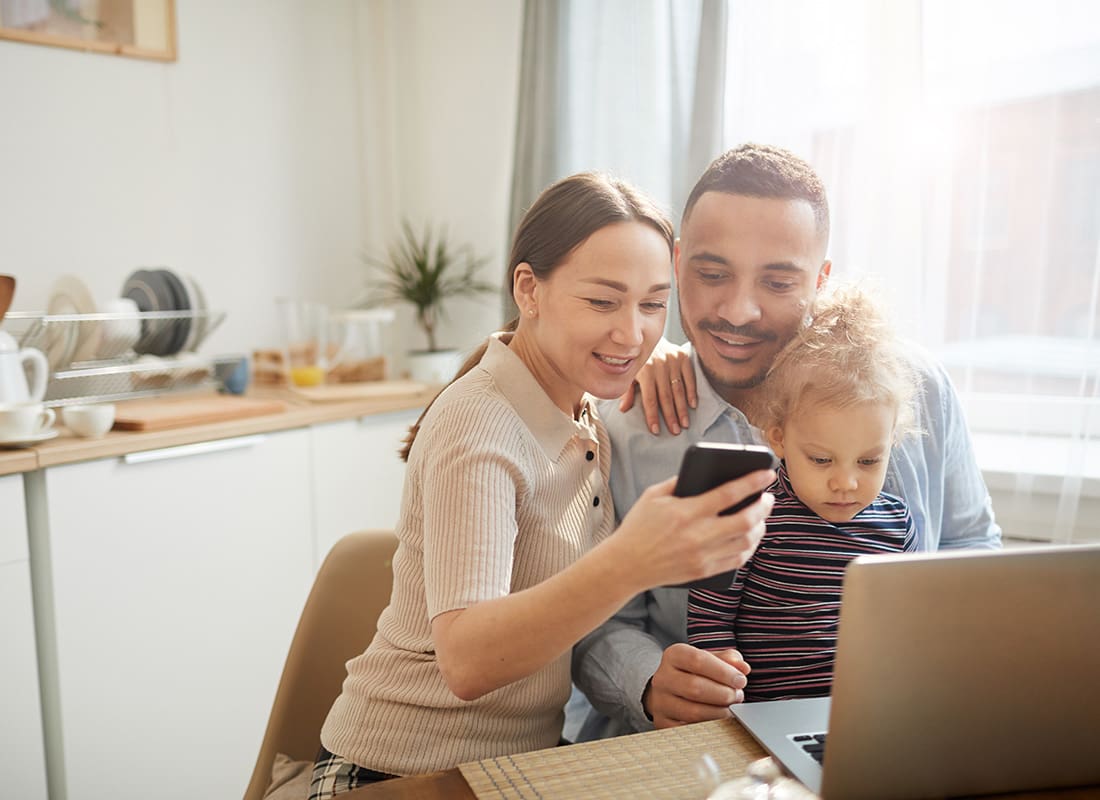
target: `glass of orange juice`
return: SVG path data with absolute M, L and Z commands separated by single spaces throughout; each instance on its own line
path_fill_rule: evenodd
M 289 381 L 292 386 L 307 387 L 325 383 L 327 371 L 326 335 L 328 320 L 328 312 L 325 306 L 314 302 L 285 298 L 277 300 L 284 338 L 283 351 Z

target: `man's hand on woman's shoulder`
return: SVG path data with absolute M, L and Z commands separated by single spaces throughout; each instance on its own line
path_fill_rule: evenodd
M 697 407 L 698 399 L 694 369 L 688 345 L 678 346 L 662 338 L 658 343 L 650 358 L 637 374 L 635 381 L 620 400 L 620 410 L 625 412 L 632 408 L 639 394 L 648 429 L 655 435 L 660 432 L 660 418 L 664 419 L 667 429 L 676 436 L 690 424 L 689 409 Z

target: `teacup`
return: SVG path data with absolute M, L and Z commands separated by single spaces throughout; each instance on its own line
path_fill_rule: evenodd
M 61 410 L 62 421 L 68 429 L 78 436 L 88 438 L 97 438 L 106 434 L 112 427 L 115 417 L 115 407 L 112 403 L 101 404 L 64 406 Z
M 46 408 L 40 403 L 18 403 L 12 404 L 0 405 L 0 441 L 14 442 L 27 440 L 44 433 L 55 422 L 55 413 L 52 409 Z

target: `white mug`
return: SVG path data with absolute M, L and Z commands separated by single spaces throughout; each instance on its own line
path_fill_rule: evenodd
M 23 441 L 44 433 L 55 421 L 55 412 L 39 403 L 19 403 L 0 405 L 0 441 Z

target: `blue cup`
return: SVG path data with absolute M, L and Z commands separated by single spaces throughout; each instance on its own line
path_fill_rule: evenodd
M 239 356 L 227 356 L 219 358 L 214 365 L 215 378 L 221 383 L 220 391 L 232 394 L 240 395 L 245 393 L 250 383 L 250 365 L 249 358 L 243 354 Z

